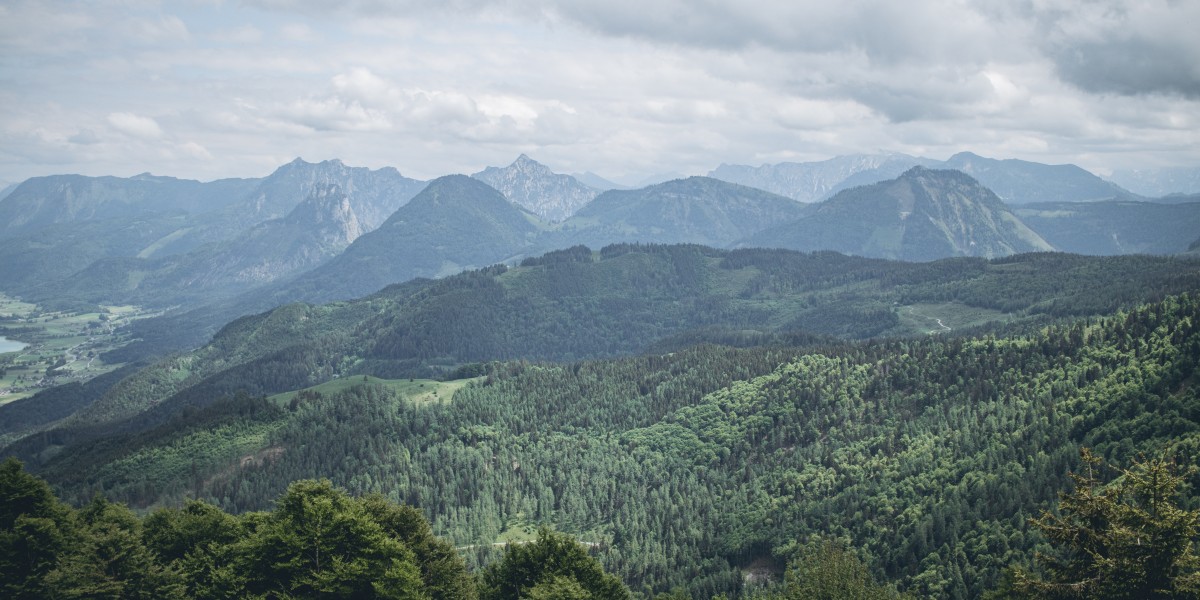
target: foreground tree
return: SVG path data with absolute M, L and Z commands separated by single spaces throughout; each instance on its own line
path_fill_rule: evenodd
M 827 540 L 809 545 L 790 565 L 785 575 L 784 598 L 788 600 L 887 600 L 898 598 L 898 594 L 888 586 L 877 583 L 871 575 L 867 567 L 857 556 L 835 541 Z
M 321 598 L 381 598 L 412 599 L 427 598 L 413 551 L 402 542 L 388 535 L 359 502 L 334 487 L 328 480 L 316 481 L 307 480 L 293 483 L 279 501 L 276 508 L 257 528 L 254 535 L 245 542 L 245 559 L 249 576 L 246 587 L 251 594 Z
M 0 464 L 0 597 L 17 599 L 22 598 L 45 598 L 49 593 L 45 578 L 56 566 L 59 555 L 65 552 L 76 535 L 71 509 L 56 498 L 46 482 L 24 471 L 22 464 L 13 457 Z
M 1111 484 L 1103 486 L 1100 479 L 1103 461 L 1084 448 L 1081 452 L 1084 465 L 1082 474 L 1071 474 L 1076 489 L 1061 495 L 1057 514 L 1046 511 L 1032 521 L 1060 551 L 1058 557 L 1038 553 L 1036 560 L 1042 571 L 1040 575 L 1018 570 L 1015 579 L 1016 591 L 1037 598 L 1096 598 L 1142 600 L 1200 598 L 1200 557 L 1196 552 L 1197 535 L 1200 531 L 1200 511 L 1182 509 L 1177 499 L 1183 479 L 1195 469 L 1184 472 L 1173 462 L 1161 457 L 1136 462 Z
M 273 511 L 233 516 L 206 502 L 190 501 L 181 509 L 161 509 L 142 520 L 124 505 L 112 503 L 99 496 L 79 511 L 59 502 L 45 482 L 25 472 L 16 459 L 0 463 L 0 598 L 225 599 L 258 598 L 377 598 L 417 600 L 474 600 L 475 583 L 451 545 L 434 537 L 428 523 L 416 509 L 391 503 L 379 495 L 356 500 L 327 481 L 295 481 L 279 499 Z M 548 588 L 551 597 L 560 597 L 559 588 Z
M 537 540 L 527 544 L 509 544 L 502 560 L 492 564 L 483 572 L 480 593 L 482 600 L 554 599 L 569 600 L 627 600 L 631 598 L 630 593 L 616 576 L 604 572 L 598 561 L 589 555 L 586 548 L 569 536 L 544 528 L 539 531 Z

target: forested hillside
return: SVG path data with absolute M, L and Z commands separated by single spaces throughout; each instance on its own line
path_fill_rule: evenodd
M 61 424 L 52 436 L 34 436 L 13 449 L 28 460 L 47 448 L 71 443 L 113 429 L 140 430 L 190 406 L 197 407 L 239 390 L 255 395 L 298 389 L 334 378 L 366 374 L 382 377 L 440 376 L 470 363 L 512 359 L 561 361 L 667 351 L 704 341 L 750 345 L 768 343 L 778 334 L 829 335 L 852 339 L 907 334 L 1067 316 L 1104 314 L 1130 304 L 1200 288 L 1200 262 L 1139 256 L 1099 258 L 1054 254 L 1033 254 L 998 260 L 962 259 L 919 264 L 891 262 L 824 253 L 752 250 L 725 251 L 697 246 L 617 245 L 594 253 L 582 247 L 531 259 L 515 269 L 501 265 L 435 281 L 413 280 L 360 300 L 316 306 L 294 304 L 229 323 L 206 347 L 164 360 L 112 386 L 104 395 Z
M 707 345 L 669 354 L 560 365 L 517 362 L 487 364 L 453 393 L 440 382 L 348 381 L 341 387 L 265 399 L 242 395 L 177 417 L 145 433 L 93 442 L 50 461 L 42 472 L 77 503 L 98 490 L 140 506 L 198 495 L 235 512 L 263 507 L 294 479 L 326 475 L 355 494 L 379 492 L 427 511 L 435 531 L 460 545 L 488 543 L 539 524 L 550 524 L 608 548 L 601 560 L 636 591 L 662 591 L 681 585 L 699 598 L 740 590 L 747 565 L 782 565 L 812 536 L 840 537 L 862 552 L 875 575 L 923 597 L 968 598 L 998 585 L 1004 568 L 1026 563 L 1042 539 L 1026 522 L 1054 500 L 1084 444 L 1110 459 L 1127 462 L 1141 452 L 1166 452 L 1187 464 L 1200 456 L 1200 396 L 1193 380 L 1200 355 L 1200 299 L 1185 294 L 1102 319 L 1083 319 L 1019 334 L 817 343 L 808 346 L 740 349 Z
M 1084 254 L 1107 255 L 1136 253 L 1155 254 L 1178 254 L 1187 250 L 1189 243 L 1195 239 L 1200 228 L 1200 203 L 1193 199 L 1189 202 L 1169 203 L 1124 201 L 1039 203 L 1017 207 L 1014 211 L 1025 223 L 1059 250 Z

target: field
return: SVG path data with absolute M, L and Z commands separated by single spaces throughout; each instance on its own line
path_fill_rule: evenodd
M 381 385 L 396 392 L 399 397 L 415 404 L 444 403 L 449 402 L 458 390 L 475 379 L 467 379 L 448 381 L 442 381 L 423 379 L 402 379 L 390 380 L 364 375 L 336 379 L 302 390 L 281 393 L 268 397 L 271 401 L 281 405 L 289 403 L 293 397 L 302 391 L 316 392 L 325 395 L 331 395 L 361 385 Z
M 37 306 L 0 295 L 0 336 L 24 345 L 23 349 L 0 353 L 0 405 L 29 396 L 43 389 L 72 381 L 85 380 L 114 369 L 121 365 L 106 364 L 98 358 L 102 353 L 127 343 L 119 328 L 133 319 L 145 316 L 135 307 L 102 307 L 102 312 L 79 313 L 43 312 Z
M 920 303 L 899 307 L 898 315 L 903 325 L 911 330 L 930 334 L 941 333 L 982 325 L 992 322 L 1003 322 L 1011 320 L 1012 316 L 998 311 L 964 305 L 960 303 L 951 302 L 935 304 Z

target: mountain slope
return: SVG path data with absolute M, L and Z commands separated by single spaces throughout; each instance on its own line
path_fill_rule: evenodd
M 1130 192 L 1075 165 L 1050 165 L 1013 159 L 999 160 L 982 157 L 968 152 L 961 152 L 944 161 L 897 154 L 844 156 L 820 162 L 802 163 L 783 163 L 753 167 L 738 165 L 723 165 L 711 172 L 710 176 L 763 189 L 808 202 L 829 198 L 841 191 L 894 178 L 915 165 L 933 169 L 952 169 L 967 173 L 1008 203 L 1067 201 L 1077 202 L 1115 199 L 1138 199 Z
M 564 220 L 600 193 L 570 175 L 556 174 L 547 167 L 522 154 L 510 165 L 504 168 L 490 167 L 472 176 L 501 192 L 509 201 L 530 211 L 546 221 L 555 222 Z
M 806 207 L 789 199 L 760 190 L 705 177 L 689 177 L 634 190 L 611 190 L 600 195 L 563 223 L 556 235 L 547 237 L 565 242 L 548 243 L 546 247 L 562 247 L 572 244 L 583 244 L 596 247 L 619 242 L 668 243 L 694 243 L 722 247 L 780 221 L 795 219 L 805 213 Z
M 291 304 L 229 323 L 204 348 L 166 360 L 120 384 L 80 416 L 73 426 L 86 428 L 137 416 L 149 407 L 164 404 L 155 420 L 191 404 L 205 404 L 241 389 L 253 394 L 276 393 L 339 377 L 367 374 L 386 377 L 429 375 L 470 363 L 500 359 L 571 360 L 661 350 L 708 340 L 770 341 L 773 336 L 799 331 L 855 338 L 912 334 L 929 330 L 911 314 L 927 303 L 971 307 L 973 321 L 1105 313 L 1135 301 L 1200 288 L 1200 264 L 1186 260 L 1140 256 L 1099 258 L 1049 253 L 1021 255 L 992 263 L 979 259 L 956 259 L 927 263 L 898 263 L 835 254 L 758 250 L 723 251 L 697 246 L 608 246 L 597 255 L 581 247 L 530 259 L 518 268 L 491 267 L 435 281 L 413 280 L 358 300 L 315 306 Z
M 0 200 L 2 200 L 6 197 L 19 186 L 19 183 L 0 182 Z
M 435 179 L 407 204 L 395 212 L 378 228 L 357 238 L 345 251 L 329 262 L 272 291 L 272 296 L 288 300 L 323 301 L 354 298 L 376 291 L 387 285 L 419 277 L 438 277 L 456 273 L 464 269 L 486 266 L 524 253 L 530 248 L 538 229 L 536 219 L 511 203 L 496 190 L 479 181 L 459 174 Z
M 516 523 L 547 523 L 596 541 L 606 566 L 650 594 L 685 585 L 696 596 L 742 592 L 746 564 L 785 561 L 803 540 L 838 535 L 871 559 L 873 568 L 920 598 L 973 598 L 998 585 L 1002 572 L 1045 545 L 1024 517 L 1052 506 L 1056 490 L 1067 489 L 1082 445 L 1117 462 L 1167 449 L 1184 465 L 1197 461 L 1200 395 L 1195 377 L 1200 358 L 1200 301 L 1186 294 L 1105 318 L 1040 327 L 1018 335 L 956 336 L 736 350 L 708 345 L 672 353 L 561 365 L 512 362 L 481 366 L 472 380 L 410 382 L 356 377 L 266 400 L 244 396 L 178 418 L 137 436 L 116 436 L 61 452 L 43 471 L 69 499 L 85 503 L 97 488 L 140 506 L 198 496 L 241 510 L 265 509 L 291 478 L 325 476 L 362 493 L 375 491 L 423 506 L 437 530 L 461 545 L 492 544 Z
M 868 184 L 895 177 L 908 169 L 921 163 L 921 159 L 901 154 L 839 156 L 820 162 L 766 164 L 756 167 L 723 164 L 709 173 L 709 177 L 760 189 L 808 203 L 819 201 L 841 188 L 851 178 L 858 175 L 864 176 L 866 180 L 858 180 L 858 184 Z
M 91 220 L 50 225 L 33 232 L 5 239 L 0 244 L 0 289 L 11 295 L 44 298 L 54 301 L 56 292 L 38 295 L 35 289 L 53 287 L 99 261 L 116 257 L 123 257 L 141 265 L 146 262 L 135 257 L 164 239 L 180 237 L 196 230 L 194 219 L 184 213 L 167 214 L 157 213 L 134 216 Z
M 573 173 L 572 176 L 581 183 L 590 187 L 600 192 L 616 189 L 628 189 L 628 187 L 609 180 L 595 173 L 589 171 L 582 173 Z
M 1108 180 L 1137 194 L 1153 198 L 1162 197 L 1176 194 L 1189 195 L 1200 194 L 1200 168 L 1179 167 L 1175 168 L 1128 170 L 1120 170 L 1114 171 Z
M 598 247 L 621 242 L 682 242 L 726 245 L 768 225 L 803 214 L 805 207 L 789 199 L 750 188 L 704 178 L 674 181 L 640 190 L 607 192 L 582 209 L 581 213 L 556 227 L 544 227 L 481 181 L 463 182 L 454 177 L 440 179 L 438 187 L 423 193 L 391 217 L 391 226 L 361 237 L 340 256 L 313 271 L 244 294 L 236 298 L 186 312 L 138 322 L 133 327 L 140 342 L 125 349 L 121 356 L 126 359 L 190 348 L 207 340 L 220 326 L 238 317 L 297 300 L 315 302 L 357 297 L 414 277 L 439 277 L 513 258 L 581 244 Z M 435 195 L 446 198 L 437 204 L 427 201 Z
M 173 269 L 166 284 L 186 288 L 220 289 L 225 287 L 246 288 L 276 280 L 314 267 L 337 255 L 368 229 L 359 218 L 346 192 L 336 184 L 314 184 L 314 191 L 285 217 L 262 222 L 212 251 L 189 256 L 188 264 Z
M 336 159 L 311 164 L 298 158 L 282 166 L 260 182 L 236 207 L 239 214 L 249 223 L 284 217 L 317 189 L 332 185 L 337 185 L 350 200 L 353 211 L 365 230 L 373 230 L 424 187 L 425 183 L 402 176 L 396 169 L 389 167 L 373 170 L 362 167 L 350 167 Z
M 1015 207 L 1014 211 L 1026 224 L 1059 250 L 1083 254 L 1108 255 L 1141 253 L 1158 254 L 1173 254 L 1187 251 L 1190 243 L 1200 234 L 1200 202 L 1172 204 L 1129 201 L 1105 201 L 1085 203 L 1039 203 Z
M 738 244 L 744 247 L 757 246 L 809 250 L 828 249 L 865 256 L 921 261 L 953 256 L 997 257 L 1016 253 L 1050 250 L 1051 246 L 1027 227 L 992 193 L 970 177 L 954 171 L 937 171 L 915 166 L 897 179 L 845 191 L 816 206 L 809 216 L 759 232 Z
M 129 178 L 62 175 L 32 178 L 22 183 L 0 201 L 0 238 L 9 238 L 34 232 L 52 225 L 94 220 L 139 218 L 150 214 L 205 213 L 228 207 L 255 186 L 259 180 L 249 179 L 227 179 L 204 183 L 196 181 L 146 175 Z
M 1075 165 L 1049 165 L 1014 159 L 997 160 L 983 157 L 964 151 L 951 157 L 940 167 L 961 171 L 973 177 L 1009 204 L 1064 201 L 1074 202 L 1132 198 L 1129 192 Z
M 374 170 L 348 167 L 337 160 L 313 164 L 297 159 L 241 192 L 241 196 L 218 209 L 194 216 L 184 212 L 137 214 L 97 221 L 96 216 L 120 210 L 133 211 L 140 205 L 132 201 L 112 207 L 92 197 L 77 199 L 83 205 L 72 217 L 78 220 L 49 227 L 13 240 L 0 247 L 0 254 L 19 254 L 18 267 L 0 267 L 0 272 L 18 270 L 0 289 L 40 302 L 63 306 L 128 303 L 157 307 L 174 306 L 191 307 L 268 283 L 318 265 L 343 250 L 362 233 L 376 227 L 426 184 L 403 177 L 393 168 Z M 133 189 L 142 190 L 148 186 L 185 186 L 176 180 L 140 176 L 133 180 Z M 286 209 L 286 216 L 263 219 Z M 33 264 L 46 266 L 32 271 Z

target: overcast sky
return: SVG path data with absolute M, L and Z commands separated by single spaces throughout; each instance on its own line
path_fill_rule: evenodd
M 354 166 L 392 166 L 421 179 L 506 165 L 523 152 L 561 172 L 590 171 L 626 183 L 655 173 L 702 174 L 722 163 L 752 164 L 820 160 L 841 154 L 899 152 L 942 159 L 965 149 L 990 157 L 1077 164 L 1094 171 L 1200 164 L 1200 0 L 1093 1 L 1031 0 L 838 0 L 424 0 L 90 1 L 0 0 L 0 181 L 57 173 L 132 175 L 142 172 L 201 179 L 263 176 L 297 156 L 313 162 L 336 157 Z

